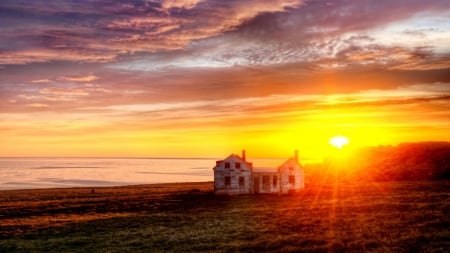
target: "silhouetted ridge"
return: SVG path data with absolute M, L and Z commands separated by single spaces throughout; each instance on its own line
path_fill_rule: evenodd
M 450 179 L 450 142 L 422 142 L 418 143 L 403 143 L 396 146 L 387 146 L 369 147 L 356 150 L 343 159 L 337 156 L 335 157 L 331 156 L 326 158 L 322 164 L 308 166 L 306 172 L 308 176 L 311 176 L 310 182 L 318 181 L 321 182 L 325 181 L 368 180 L 380 181 L 401 180 L 446 180 Z

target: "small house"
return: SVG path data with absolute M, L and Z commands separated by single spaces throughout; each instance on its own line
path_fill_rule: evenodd
M 246 160 L 245 149 L 241 156 L 233 154 L 222 160 L 216 161 L 216 166 L 213 168 L 214 172 L 214 190 L 215 194 L 220 195 L 256 194 L 267 193 L 287 193 L 299 191 L 304 188 L 304 171 L 298 160 L 298 153 L 296 150 L 294 156 L 288 159 L 277 168 L 271 168 L 253 167 L 252 163 Z

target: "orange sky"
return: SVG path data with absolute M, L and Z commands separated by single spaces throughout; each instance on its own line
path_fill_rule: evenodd
M 402 142 L 431 141 L 450 141 L 450 22 L 450 5 L 448 1 L 395 1 L 286 1 L 161 1 L 152 2 L 136 0 L 127 5 L 121 4 L 104 5 L 99 1 L 69 1 L 65 4 L 48 5 L 38 0 L 25 7 L 14 1 L 1 1 L 0 15 L 5 18 L 0 27 L 0 116 L 0 156 L 219 157 L 246 148 L 249 157 L 287 157 L 297 148 L 302 159 L 320 159 L 327 153 L 329 137 L 342 134 L 350 138 L 350 146 L 390 145 Z

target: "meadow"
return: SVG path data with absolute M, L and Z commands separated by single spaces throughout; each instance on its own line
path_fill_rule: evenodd
M 308 185 L 302 192 L 290 195 L 215 196 L 212 192 L 213 183 L 193 183 L 132 186 L 127 187 L 26 190 L 2 191 L 0 195 L 0 252 L 299 252 L 448 252 L 450 248 L 450 181 L 410 181 L 406 182 L 375 182 Z

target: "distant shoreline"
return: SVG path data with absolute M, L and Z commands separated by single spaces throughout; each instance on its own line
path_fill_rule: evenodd
M 139 184 L 124 185 L 110 186 L 93 186 L 59 187 L 36 188 L 10 189 L 0 189 L 0 193 L 7 192 L 18 191 L 22 192 L 27 191 L 49 191 L 70 190 L 89 190 L 96 189 L 100 190 L 123 189 L 129 189 L 160 188 L 164 188 L 168 189 L 173 188 L 185 188 L 185 186 L 188 191 L 190 187 L 202 185 L 213 185 L 213 181 L 207 181 L 203 182 L 183 182 L 161 183 Z
M 91 156 L 93 157 L 73 156 L 69 156 L 49 157 L 45 156 L 41 157 L 37 156 L 19 156 L 15 157 L 0 157 L 0 159 L 173 159 L 178 160 L 176 159 L 189 160 L 209 160 L 219 159 L 221 158 L 216 158 L 194 157 L 185 157 L 187 158 L 181 157 L 104 157 L 98 156 L 100 157 Z M 269 159 L 278 159 L 276 158 L 266 158 Z

